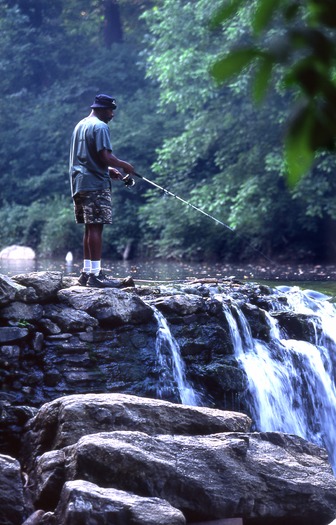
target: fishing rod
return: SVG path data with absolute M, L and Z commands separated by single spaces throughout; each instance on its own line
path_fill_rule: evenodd
M 154 182 L 139 174 L 135 172 L 133 172 L 134 175 L 155 187 L 166 194 L 167 194 L 175 198 L 180 201 L 199 212 L 221 225 L 233 232 L 235 231 L 234 229 L 220 220 L 212 216 L 203 210 L 197 207 L 191 203 L 180 197 L 167 189 L 162 187 Z
M 187 205 L 197 211 L 201 213 L 215 222 L 226 228 L 234 233 L 238 236 L 240 236 L 236 231 L 236 230 L 225 223 L 189 202 L 165 188 L 152 181 L 145 177 L 133 171 L 132 174 L 163 192 L 166 194 L 171 196 Z M 252 249 L 261 255 L 269 262 L 272 264 L 274 264 L 272 260 L 259 250 L 246 241 L 245 241 Z M 131 187 L 136 182 L 128 174 L 123 180 L 126 186 Z

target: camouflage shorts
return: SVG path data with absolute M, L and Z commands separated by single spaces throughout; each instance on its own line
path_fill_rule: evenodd
M 82 224 L 112 224 L 112 209 L 111 194 L 110 190 L 99 190 L 97 191 L 80 192 L 73 197 L 74 203 L 74 209 L 76 222 Z

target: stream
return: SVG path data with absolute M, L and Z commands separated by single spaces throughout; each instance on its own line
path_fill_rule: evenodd
M 336 298 L 336 265 L 284 264 L 265 265 L 255 264 L 196 262 L 190 262 L 168 261 L 155 259 L 153 260 L 137 260 L 125 261 L 103 260 L 103 267 L 107 274 L 120 279 L 130 274 L 136 282 L 143 283 L 157 282 L 161 283 L 210 278 L 217 279 L 224 279 L 235 278 L 243 281 L 261 282 L 272 287 L 283 285 L 313 289 L 329 295 Z M 10 276 L 17 274 L 38 271 L 62 271 L 65 275 L 78 276 L 81 270 L 82 262 L 75 259 L 70 263 L 66 263 L 64 259 L 7 260 L 0 258 L 0 273 Z

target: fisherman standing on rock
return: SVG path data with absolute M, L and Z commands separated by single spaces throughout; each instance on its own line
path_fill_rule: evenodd
M 91 113 L 77 124 L 73 132 L 71 140 L 69 170 L 72 197 L 74 204 L 75 218 L 77 223 L 85 225 L 83 241 L 83 255 L 84 260 L 83 269 L 79 278 L 79 284 L 83 286 L 106 288 L 116 287 L 120 286 L 120 282 L 106 277 L 101 268 L 103 228 L 104 224 L 112 224 L 111 179 L 121 180 L 127 185 L 133 185 L 134 181 L 130 176 L 134 171 L 133 165 L 118 158 L 113 154 L 108 123 L 112 120 L 116 106 L 116 100 L 109 95 L 98 94 L 91 106 Z M 122 169 L 127 175 L 122 174 L 117 168 Z

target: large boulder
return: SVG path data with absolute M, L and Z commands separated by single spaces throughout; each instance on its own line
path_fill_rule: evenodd
M 115 432 L 86 436 L 80 439 L 78 443 L 66 449 L 65 471 L 66 479 L 83 479 L 104 487 L 114 487 L 147 497 L 157 497 L 166 500 L 173 506 L 181 510 L 189 521 L 197 517 L 205 520 L 234 517 L 253 519 L 260 523 L 284 523 L 286 519 L 291 523 L 304 523 L 308 525 L 320 525 L 328 523 L 336 514 L 336 481 L 328 464 L 325 452 L 297 437 L 276 433 L 267 434 L 225 433 L 208 436 L 173 436 L 169 435 L 153 436 L 138 432 Z
M 32 260 L 36 258 L 36 255 L 33 249 L 29 247 L 16 245 L 12 245 L 2 249 L 0 252 L 0 259 L 23 260 Z
M 184 515 L 187 522 L 241 517 L 247 525 L 327 525 L 336 516 L 336 482 L 325 450 L 298 437 L 277 432 L 267 433 L 249 433 L 250 419 L 242 414 L 205 408 L 177 405 L 167 402 L 124 395 L 98 395 L 63 397 L 42 407 L 27 427 L 26 452 L 27 468 L 35 507 L 52 512 L 57 524 L 71 525 L 77 523 L 72 515 L 76 500 L 80 501 L 84 514 L 76 518 L 84 525 L 94 523 L 105 525 L 104 517 L 96 517 L 100 505 L 110 504 L 122 514 L 129 503 L 130 494 L 143 498 L 157 498 Z M 125 524 L 143 525 L 142 517 L 125 518 Z M 127 496 L 120 495 L 123 505 L 109 489 L 123 491 Z M 94 485 L 83 485 L 82 480 Z M 182 517 L 177 513 L 177 524 Z
M 242 413 L 218 410 L 205 407 L 194 407 L 176 404 L 156 399 L 149 399 L 123 394 L 86 394 L 69 396 L 57 399 L 42 406 L 35 417 L 30 421 L 25 440 L 26 444 L 27 456 L 32 458 L 49 450 L 59 449 L 76 443 L 82 436 L 104 431 L 123 430 L 135 430 L 152 435 L 159 434 L 170 434 L 199 435 L 230 431 L 245 432 L 250 429 L 251 421 L 249 417 Z

